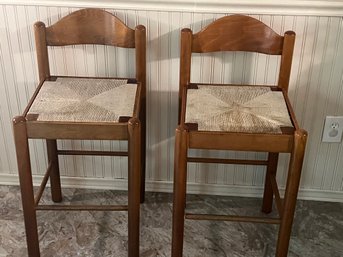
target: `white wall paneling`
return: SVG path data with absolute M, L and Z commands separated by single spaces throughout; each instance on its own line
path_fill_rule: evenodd
M 136 10 L 190 12 L 211 13 L 226 13 L 228 9 L 232 13 L 248 13 L 290 15 L 307 15 L 330 16 L 342 16 L 343 12 L 343 5 L 341 0 L 286 0 L 282 1 L 266 0 L 261 0 L 257 2 L 256 0 L 173 0 L 99 0 L 73 0 L 69 1 L 55 0 L 0 0 L 0 4 L 39 6 L 79 7 L 110 8 L 115 9 Z
M 308 199 L 318 199 L 343 201 L 343 144 L 321 143 L 321 133 L 325 115 L 343 115 L 343 18 L 337 15 L 294 15 L 265 14 L 251 10 L 250 15 L 263 21 L 279 33 L 293 29 L 297 34 L 290 90 L 290 96 L 300 123 L 310 133 L 301 183 L 301 197 Z M 189 27 L 197 31 L 219 17 L 230 14 L 228 9 L 227 13 L 192 10 L 177 11 L 125 8 L 106 9 L 115 14 L 131 27 L 141 23 L 147 27 L 147 90 L 148 131 L 147 138 L 147 187 L 151 190 L 171 192 L 173 176 L 174 133 L 177 119 L 177 101 L 179 70 L 179 44 L 180 28 Z M 52 1 L 48 7 L 49 1 L 32 1 L 30 5 L 25 1 L 7 3 L 0 0 L 0 179 L 0 184 L 17 184 L 17 171 L 11 125 L 11 118 L 22 111 L 37 84 L 37 69 L 32 26 L 35 21 L 41 20 L 49 25 L 71 12 L 78 9 L 79 4 L 64 6 L 64 2 Z M 199 55 L 194 58 L 192 77 L 194 81 L 246 83 L 258 84 L 265 83 L 274 84 L 278 73 L 277 66 L 280 61 L 277 57 L 246 53 L 224 54 L 216 54 L 210 55 Z M 52 48 L 50 52 L 52 73 L 64 75 L 107 76 L 117 76 L 134 75 L 133 64 L 133 52 L 107 47 L 89 45 L 60 48 Z M 264 167 L 211 164 L 189 164 L 189 191 L 196 193 L 247 195 L 260 195 L 264 176 Z M 60 164 L 64 185 L 77 187 L 104 188 L 125 188 L 127 175 L 127 158 L 93 157 L 60 157 Z M 59 147 L 77 149 L 127 149 L 126 142 L 89 141 L 69 141 L 59 141 Z M 41 140 L 31 142 L 33 172 L 37 178 L 44 173 L 46 165 L 45 146 Z M 252 153 L 211 151 L 210 156 L 265 159 L 265 153 Z M 278 178 L 281 185 L 285 183 L 288 159 L 287 155 L 282 155 L 280 160 Z M 205 151 L 191 151 L 192 154 L 205 155 Z M 337 12 L 341 10 L 342 5 L 338 5 Z

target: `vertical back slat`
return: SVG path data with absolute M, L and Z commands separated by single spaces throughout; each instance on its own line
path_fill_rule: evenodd
M 186 109 L 182 107 L 182 103 L 181 101 L 183 93 L 187 86 L 190 82 L 191 66 L 192 42 L 192 36 L 193 38 L 192 31 L 189 29 L 182 29 L 181 34 L 181 44 L 180 65 L 180 74 L 179 95 L 179 116 L 178 114 L 179 124 L 181 121 L 181 115 L 182 109 Z
M 283 49 L 282 52 L 279 76 L 278 87 L 284 89 L 287 93 L 289 84 L 291 70 L 293 53 L 294 50 L 295 34 L 293 31 L 286 31 L 284 35 Z
M 50 72 L 48 54 L 47 46 L 46 41 L 46 28 L 44 23 L 42 22 L 36 22 L 34 26 L 35 38 L 36 46 L 37 60 L 38 64 L 39 78 L 40 82 L 44 80 L 48 77 L 50 76 Z
M 146 30 L 144 26 L 142 25 L 138 25 L 135 30 L 135 38 L 136 58 L 136 78 L 142 85 L 142 90 L 141 95 L 145 100 L 146 94 Z

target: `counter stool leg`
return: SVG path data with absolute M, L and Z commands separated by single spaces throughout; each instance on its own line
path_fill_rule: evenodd
M 262 212 L 266 213 L 270 213 L 272 211 L 273 199 L 273 193 L 272 186 L 270 178 L 270 175 L 276 175 L 277 170 L 278 158 L 279 154 L 270 152 L 268 155 L 268 163 L 265 178 L 265 186 L 264 191 L 262 208 Z
M 128 171 L 128 257 L 139 257 L 139 232 L 140 210 L 140 189 L 141 191 L 140 182 L 141 176 L 140 172 L 141 168 L 141 150 L 140 146 L 141 134 L 141 127 L 140 123 L 138 119 L 133 118 L 129 120 L 128 126 L 129 136 L 128 148 L 129 153 L 128 160 L 129 167 Z
M 145 104 L 145 100 L 144 98 L 144 103 L 142 103 L 142 107 L 143 109 L 140 120 L 141 120 L 141 174 L 140 199 L 140 203 L 144 203 L 145 199 L 145 186 L 146 166 L 146 113 L 145 108 L 146 110 Z
M 295 210 L 300 178 L 304 155 L 305 147 L 306 146 L 307 132 L 302 130 L 295 132 L 295 136 L 293 150 L 291 154 L 290 164 L 289 169 L 286 188 L 284 200 L 284 209 L 280 226 L 278 239 L 276 251 L 276 257 L 286 257 L 288 253 L 288 250 Z
M 52 164 L 51 168 L 50 179 L 51 188 L 52 200 L 55 202 L 61 202 L 62 200 L 61 184 L 60 179 L 60 175 L 58 158 L 57 149 L 57 144 L 56 140 L 46 140 L 48 157 L 48 161 Z
M 29 257 L 38 257 L 40 256 L 38 235 L 37 226 L 36 214 L 34 200 L 34 194 L 32 180 L 31 166 L 30 162 L 29 149 L 26 126 L 26 121 L 24 117 L 18 116 L 13 119 L 13 126 L 18 168 L 20 185 L 22 202 L 26 235 L 27 244 Z
M 188 146 L 187 137 L 187 131 L 182 128 L 178 127 L 176 130 L 175 139 L 175 149 L 174 176 L 173 213 L 172 236 L 172 257 L 182 257 L 183 253 L 184 226 L 184 221 L 186 201 L 186 190 L 187 168 L 187 144 Z

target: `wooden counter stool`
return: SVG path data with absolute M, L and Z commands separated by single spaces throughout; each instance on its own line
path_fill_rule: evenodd
M 44 22 L 38 22 L 34 25 L 37 52 L 40 83 L 22 116 L 18 116 L 13 119 L 14 134 L 25 224 L 28 252 L 29 257 L 40 257 L 36 215 L 36 211 L 43 210 L 57 210 L 80 211 L 86 210 L 117 211 L 128 211 L 128 257 L 139 257 L 139 229 L 140 201 L 144 200 L 145 141 L 146 51 L 146 32 L 144 26 L 138 25 L 134 31 L 113 15 L 100 9 L 84 9 L 72 13 L 51 26 L 46 28 Z M 39 202 L 47 182 L 50 178 L 52 199 L 56 203 L 62 201 L 58 159 L 58 155 L 87 155 L 128 156 L 128 205 L 40 205 Z M 109 45 L 117 47 L 134 48 L 136 59 L 136 77 L 132 79 L 122 78 L 87 78 L 50 76 L 48 53 L 48 46 L 63 46 L 64 45 L 88 44 Z M 48 168 L 38 192 L 34 197 L 28 142 L 28 138 L 35 139 L 46 139 L 48 155 Z M 57 149 L 56 139 L 99 140 L 128 140 L 128 152 L 100 151 L 77 151 L 65 149 Z
M 307 137 L 307 132 L 299 128 L 288 97 L 288 88 L 295 37 L 295 33 L 291 31 L 286 32 L 283 36 L 279 35 L 263 23 L 251 17 L 239 15 L 232 15 L 217 20 L 194 35 L 190 29 L 182 29 L 181 36 L 180 83 L 179 94 L 179 125 L 176 131 L 173 218 L 172 241 L 172 257 L 181 257 L 183 251 L 184 219 L 250 222 L 257 222 L 280 225 L 276 251 L 276 257 L 283 257 L 287 256 L 290 237 Z M 262 210 L 265 214 L 271 212 L 274 194 L 279 218 L 253 217 L 185 213 L 186 195 L 187 162 L 239 164 L 250 165 L 263 165 L 267 166 Z M 192 53 L 206 53 L 219 51 L 243 51 L 254 52 L 271 55 L 281 55 L 281 63 L 278 84 L 274 86 L 260 85 L 251 86 L 247 85 L 218 85 L 191 83 L 190 78 Z M 203 149 L 268 152 L 268 160 L 241 160 L 206 158 L 188 156 L 188 149 Z M 290 153 L 290 161 L 286 188 L 283 201 L 280 196 L 276 179 L 276 172 L 279 153 Z

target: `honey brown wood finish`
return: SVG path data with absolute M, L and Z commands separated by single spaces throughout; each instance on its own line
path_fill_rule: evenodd
M 32 177 L 31 165 L 30 160 L 28 140 L 26 132 L 26 121 L 24 116 L 18 116 L 13 119 L 14 140 L 16 147 L 16 151 L 18 167 L 21 194 L 23 210 L 28 252 L 28 256 L 33 257 L 40 256 L 39 247 L 36 213 L 35 209 L 34 194 L 33 190 Z
M 139 257 L 139 228 L 140 202 L 144 202 L 145 164 L 146 73 L 146 31 L 144 26 L 138 25 L 134 31 L 113 15 L 100 9 L 84 9 L 72 13 L 48 28 L 42 21 L 34 24 L 40 84 L 37 88 L 23 114 L 13 119 L 13 126 L 21 190 L 28 251 L 28 257 L 39 257 L 40 253 L 37 229 L 36 211 L 58 210 L 81 211 L 87 210 L 110 211 L 128 211 L 128 257 Z M 110 45 L 116 47 L 135 48 L 136 72 L 135 79 L 137 86 L 132 113 L 132 117 L 119 117 L 118 121 L 101 122 L 97 121 L 52 121 L 38 120 L 36 116 L 28 113 L 45 82 L 54 81 L 61 76 L 51 76 L 49 67 L 48 46 L 54 46 L 75 45 L 76 44 L 91 44 Z M 62 202 L 62 197 L 58 155 L 70 155 L 83 155 L 128 156 L 128 206 L 117 205 L 102 206 L 90 205 L 39 205 L 39 201 L 49 178 L 53 202 Z M 28 138 L 37 139 L 46 139 L 48 156 L 48 168 L 36 197 L 34 196 L 28 142 Z M 57 139 L 120 140 L 128 140 L 129 152 L 95 151 L 77 151 L 57 148 Z
M 182 257 L 184 226 L 185 219 L 248 222 L 256 222 L 280 225 L 277 247 L 275 257 L 287 257 L 289 242 L 295 208 L 298 189 L 307 136 L 307 132 L 299 128 L 287 93 L 291 68 L 293 51 L 295 39 L 295 32 L 287 31 L 283 36 L 279 35 L 263 23 L 251 17 L 240 15 L 232 15 L 216 20 L 199 32 L 194 34 L 187 28 L 181 31 L 180 79 L 179 100 L 179 125 L 176 131 L 175 142 L 175 160 L 173 218 L 172 245 L 172 257 Z M 277 92 L 283 99 L 286 113 L 293 127 L 280 127 L 280 133 L 275 133 L 218 131 L 199 130 L 199 123 L 186 123 L 187 101 L 189 90 L 198 90 L 203 84 L 192 82 L 190 80 L 192 53 L 204 53 L 218 51 L 246 51 L 272 55 L 281 55 L 281 61 L 278 86 L 258 85 L 263 87 L 268 86 L 271 91 Z M 185 214 L 186 196 L 187 162 L 224 163 L 252 165 L 266 165 L 265 187 L 262 208 L 263 213 L 268 213 L 272 211 L 273 197 L 275 196 L 276 205 L 279 212 L 279 218 L 270 218 L 262 217 L 198 214 Z M 268 152 L 268 160 L 241 160 L 189 157 L 187 149 L 229 150 L 242 151 L 259 151 Z M 290 160 L 286 191 L 282 201 L 277 185 L 276 174 L 279 153 L 290 153 Z M 206 84 L 206 86 L 236 86 L 230 85 Z M 244 85 L 237 85 L 242 90 L 250 90 Z
M 271 175 L 275 176 L 276 174 L 279 154 L 277 153 L 270 152 L 268 155 L 268 161 L 265 179 L 265 184 L 263 200 L 262 211 L 265 213 L 270 213 L 272 210 L 273 196 L 273 192 L 271 179 Z
M 46 29 L 46 39 L 47 45 L 52 46 L 74 45 L 79 44 L 89 44 L 110 45 L 120 47 L 131 48 L 135 48 L 135 31 L 127 26 L 119 19 L 110 13 L 96 9 L 85 9 L 74 12 L 57 22 L 53 25 Z
M 256 52 L 268 54 L 280 54 L 282 51 L 283 41 L 283 37 L 279 35 L 266 25 L 251 18 L 250 19 L 242 15 L 233 15 L 231 16 L 227 16 L 217 20 L 212 23 L 199 32 L 193 35 L 192 46 L 192 52 L 204 53 L 208 52 L 225 51 L 243 51 Z
M 141 199 L 141 202 L 144 202 L 145 194 L 145 187 L 146 165 L 146 31 L 144 25 L 138 25 L 135 30 L 136 48 L 136 78 L 141 84 L 140 97 L 141 105 L 140 103 L 139 117 L 141 124 L 141 183 L 141 191 L 140 195 Z

